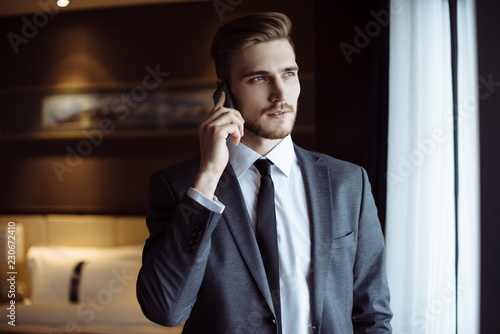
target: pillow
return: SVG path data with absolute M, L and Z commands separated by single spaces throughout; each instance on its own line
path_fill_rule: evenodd
M 81 279 L 86 279 L 85 276 L 91 279 L 91 275 L 85 275 L 85 267 L 95 263 L 97 268 L 103 268 L 109 265 L 111 275 L 120 276 L 111 269 L 116 269 L 118 273 L 124 272 L 125 277 L 129 278 L 135 267 L 140 267 L 141 263 L 142 246 L 125 246 L 110 248 L 96 248 L 76 247 L 54 246 L 32 246 L 27 253 L 27 261 L 31 282 L 31 298 L 32 302 L 62 301 L 69 301 L 71 281 L 76 266 L 81 262 L 85 263 L 81 270 Z M 104 281 L 101 288 L 105 288 L 109 281 Z M 91 265 L 91 273 L 95 271 Z
M 101 306 L 116 302 L 125 303 L 137 303 L 136 294 L 136 284 L 137 278 L 141 265 L 140 261 L 122 260 L 114 263 L 110 263 L 98 261 L 85 263 L 82 268 L 80 279 L 79 296 L 80 302 L 87 304 L 95 303 Z

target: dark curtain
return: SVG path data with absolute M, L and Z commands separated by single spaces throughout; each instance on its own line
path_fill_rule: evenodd
M 365 130 L 363 146 L 362 165 L 367 171 L 371 184 L 372 190 L 379 213 L 379 218 L 381 222 L 383 231 L 385 231 L 386 203 L 387 142 L 388 133 L 389 73 L 389 24 L 385 27 L 382 27 L 380 34 L 372 40 L 373 46 L 371 64 L 371 68 Z M 388 1 L 378 1 L 378 7 L 375 12 L 388 12 Z
M 331 156 L 361 165 L 367 170 L 378 209 L 383 231 L 385 227 L 387 149 L 388 90 L 389 18 L 388 1 L 376 0 L 328 1 L 316 0 L 315 5 L 316 84 L 317 112 L 316 126 L 317 130 L 318 150 Z

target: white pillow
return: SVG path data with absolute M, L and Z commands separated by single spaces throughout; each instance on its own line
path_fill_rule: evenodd
M 60 301 L 68 301 L 70 294 L 71 279 L 73 275 L 75 268 L 79 262 L 85 262 L 81 272 L 81 279 L 84 279 L 85 267 L 90 265 L 91 268 L 90 273 L 101 270 L 107 266 L 111 268 L 109 272 L 113 275 L 112 269 L 116 267 L 121 270 L 124 268 L 127 277 L 141 264 L 142 246 L 125 246 L 110 248 L 96 248 L 76 247 L 54 246 L 32 246 L 27 253 L 27 261 L 30 274 L 31 284 L 31 299 L 33 302 Z M 99 283 L 99 279 L 91 280 L 94 283 L 86 285 L 101 284 L 101 289 L 106 288 L 109 282 L 105 280 Z M 99 274 L 102 280 L 104 276 L 111 279 L 109 274 Z M 94 267 L 93 263 L 97 264 L 95 269 L 91 269 Z M 85 275 L 90 279 L 93 275 Z
M 87 304 L 95 303 L 102 306 L 112 303 L 118 302 L 123 303 L 137 303 L 136 294 L 136 286 L 137 278 L 141 265 L 139 261 L 122 260 L 111 264 L 102 261 L 85 263 L 82 268 L 80 279 L 79 298 L 80 302 Z

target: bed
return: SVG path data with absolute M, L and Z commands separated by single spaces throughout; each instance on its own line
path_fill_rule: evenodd
M 92 215 L 45 215 L 15 216 L 1 215 L 0 226 L 6 226 L 9 222 L 15 222 L 17 231 L 23 230 L 23 237 L 17 236 L 17 241 L 24 240 L 24 247 L 18 243 L 16 270 L 14 275 L 10 275 L 6 260 L 1 258 L 2 294 L 2 305 L 0 313 L 0 333 L 63 333 L 128 334 L 181 333 L 183 327 L 168 328 L 152 323 L 142 314 L 135 295 L 135 288 L 137 276 L 141 263 L 142 246 L 148 234 L 143 217 Z M 16 298 L 8 298 L 9 286 L 7 278 L 16 277 Z

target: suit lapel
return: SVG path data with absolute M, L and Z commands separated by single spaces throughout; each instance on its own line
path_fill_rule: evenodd
M 312 323 L 321 324 L 324 296 L 326 288 L 325 284 L 327 280 L 326 276 L 329 271 L 329 267 L 333 234 L 333 224 L 331 223 L 333 215 L 331 181 L 329 177 L 329 169 L 327 165 L 322 164 L 320 158 L 309 154 L 304 150 L 296 146 L 295 149 L 304 180 L 306 195 L 310 218 L 311 226 L 311 245 L 312 249 L 311 260 L 311 311 Z
M 228 164 L 220 180 L 215 194 L 221 203 L 225 204 L 223 216 L 241 253 L 261 292 L 264 296 L 271 309 L 274 313 L 274 308 L 269 287 L 267 280 L 263 263 L 249 215 L 246 207 L 239 183 L 232 167 Z

